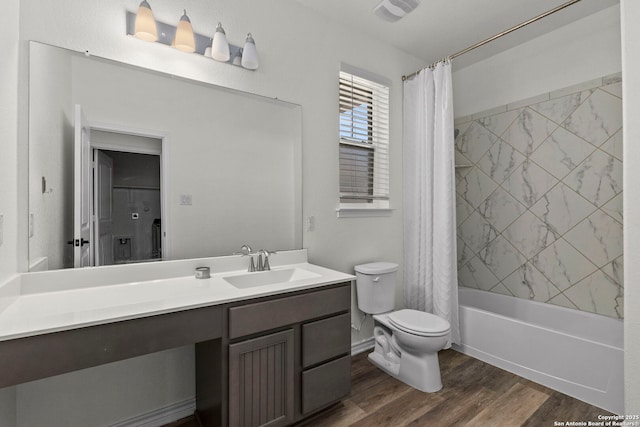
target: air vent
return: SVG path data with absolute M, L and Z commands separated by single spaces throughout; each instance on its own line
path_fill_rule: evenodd
M 374 9 L 375 14 L 382 19 L 389 22 L 395 22 L 402 18 L 407 14 L 414 10 L 420 4 L 420 0 L 382 0 Z

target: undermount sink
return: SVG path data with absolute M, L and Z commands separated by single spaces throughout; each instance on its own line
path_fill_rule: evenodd
M 289 268 L 287 269 L 275 270 L 260 272 L 254 272 L 243 274 L 225 277 L 222 278 L 230 284 L 238 288 L 249 288 L 261 286 L 270 285 L 320 277 L 320 275 L 304 269 L 298 268 Z

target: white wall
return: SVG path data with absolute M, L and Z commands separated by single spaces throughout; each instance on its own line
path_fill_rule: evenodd
M 3 3 L 2 14 L 0 14 L 0 39 L 4 41 L 0 46 L 0 57 L 2 61 L 0 69 L 0 209 L 4 224 L 2 228 L 3 242 L 0 246 L 0 285 L 17 272 L 17 212 L 16 204 L 17 198 L 17 152 L 18 76 L 19 0 L 8 0 Z M 16 424 L 16 392 L 15 387 L 0 389 L 0 426 L 12 426 Z
M 141 413 L 163 407 L 192 398 L 195 381 L 193 368 L 194 362 L 194 352 L 190 349 L 179 348 L 130 359 L 24 384 L 17 387 L 17 406 L 18 422 L 14 425 L 27 427 L 44 426 L 99 426 L 113 424 Z M 15 424 L 2 424 L 3 427 L 10 427 Z
M 454 72 L 453 79 L 455 117 L 465 116 L 510 103 L 615 73 L 621 71 L 620 36 L 620 6 L 613 6 L 484 60 Z
M 73 234 L 72 214 L 73 200 L 73 107 L 71 100 L 71 59 L 66 51 L 50 49 L 39 49 L 40 55 L 32 55 L 30 63 L 30 99 L 35 101 L 30 103 L 30 114 L 40 119 L 29 123 L 29 137 L 32 145 L 40 148 L 36 150 L 29 150 L 29 211 L 33 218 L 29 241 L 29 264 L 46 257 L 49 270 L 73 266 L 73 253 L 72 246 L 66 244 Z M 46 180 L 46 190 L 43 194 L 41 180 L 44 176 Z M 38 100 L 33 99 L 35 93 Z
M 625 414 L 640 414 L 640 344 L 640 313 L 637 309 L 640 305 L 640 266 L 637 261 L 640 256 L 640 201 L 634 191 L 626 191 L 624 199 L 624 215 L 626 219 L 624 231 L 625 253 L 625 385 Z M 630 160 L 625 163 L 624 172 L 624 186 L 629 189 L 635 189 L 640 179 L 640 168 L 636 167 L 633 160 L 640 159 L 640 123 L 638 119 L 640 115 L 640 28 L 637 24 L 640 19 L 640 3 L 636 0 L 621 0 L 622 36 L 623 106 L 624 158 Z
M 241 44 L 247 32 L 252 31 L 262 60 L 257 72 L 246 71 L 194 55 L 183 54 L 161 45 L 149 44 L 125 35 L 124 10 L 135 10 L 139 1 L 68 0 L 64 1 L 33 0 L 21 3 L 20 36 L 22 41 L 36 40 L 165 72 L 280 99 L 303 105 L 303 215 L 315 217 L 315 231 L 304 233 L 304 246 L 309 248 L 310 261 L 349 273 L 355 264 L 384 259 L 402 264 L 402 134 L 401 129 L 402 89 L 400 76 L 414 71 L 423 64 L 418 59 L 319 17 L 295 2 L 280 0 L 265 2 L 242 0 L 218 2 L 190 2 L 176 6 L 172 0 L 155 0 L 152 5 L 157 19 L 173 23 L 179 18 L 183 6 L 187 7 L 196 31 L 212 34 L 216 22 L 221 19 L 231 43 Z M 337 78 L 341 61 L 373 72 L 391 80 L 391 204 L 396 210 L 390 218 L 338 219 L 334 210 L 338 205 L 338 129 L 336 104 L 338 93 Z M 72 381 L 63 376 L 18 387 L 18 425 L 25 425 L 26 421 L 45 417 L 53 402 L 60 402 L 55 389 L 87 413 L 95 413 L 94 424 L 107 423 L 131 415 L 134 410 L 145 411 L 182 398 L 178 394 L 160 399 L 153 393 L 144 392 L 154 386 L 136 382 L 128 382 L 124 387 L 134 387 L 137 392 L 132 399 L 119 392 L 120 381 L 136 371 L 136 364 L 124 362 L 116 366 L 108 365 L 90 382 L 74 375 Z M 179 364 L 165 356 L 154 356 L 146 359 L 149 375 L 166 375 L 181 379 L 194 369 L 190 362 Z M 82 425 L 81 414 L 65 413 L 66 419 L 48 419 L 50 425 Z M 25 219 L 11 219 L 12 229 L 18 228 L 26 234 L 27 207 L 18 213 Z M 371 327 L 368 323 L 362 333 L 353 335 L 354 343 L 371 336 Z M 18 178 L 26 176 L 26 152 L 20 159 Z M 15 192 L 13 173 L 7 179 L 9 190 Z M 180 349 L 185 360 L 189 360 L 192 350 Z M 21 59 L 21 73 L 26 73 L 27 62 Z M 22 183 L 21 196 L 26 198 L 26 183 Z M 26 249 L 20 255 L 26 264 Z M 8 271 L 16 271 L 14 260 Z M 26 55 L 26 48 L 23 42 L 21 55 Z M 15 111 L 15 101 L 7 105 Z M 23 105 L 20 113 L 27 114 Z
M 17 174 L 16 158 L 17 154 L 18 96 L 18 24 L 19 0 L 10 0 L 3 7 L 2 19 L 0 21 L 0 38 L 7 41 L 1 44 L 0 55 L 3 59 L 0 69 L 0 130 L 1 151 L 0 162 L 0 212 L 3 216 L 2 241 L 0 248 L 0 284 L 17 271 L 17 258 L 16 253 L 18 236 L 16 230 L 17 217 L 18 213 L 16 208 L 17 194 L 16 178 Z

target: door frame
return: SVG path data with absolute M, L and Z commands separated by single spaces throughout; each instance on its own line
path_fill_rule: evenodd
M 93 179 L 92 198 L 93 205 L 92 208 L 93 234 L 94 266 L 113 265 L 113 159 L 103 151 L 99 149 L 92 148 Z M 110 223 L 110 234 L 111 242 L 109 243 L 111 262 L 105 264 L 100 260 L 105 258 L 102 243 L 101 235 L 104 231 L 101 205 L 103 188 L 103 176 L 101 170 L 101 164 L 106 164 L 109 169 L 109 192 L 112 192 L 109 196 L 109 217 L 108 221 L 103 221 Z
M 169 181 L 167 177 L 169 169 L 169 156 L 168 152 L 169 136 L 167 132 L 132 127 L 108 123 L 92 122 L 90 125 L 91 130 L 145 137 L 159 140 L 161 146 L 160 151 L 130 144 L 112 143 L 99 143 L 91 141 L 90 150 L 107 150 L 140 154 L 160 155 L 160 174 L 161 220 L 161 234 L 162 256 L 160 260 L 165 261 L 171 259 L 171 243 L 168 234 L 168 229 L 167 224 L 170 224 L 169 203 Z

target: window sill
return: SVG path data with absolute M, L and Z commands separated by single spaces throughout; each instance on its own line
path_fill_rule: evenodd
M 370 217 L 387 217 L 392 216 L 394 209 L 390 208 L 337 208 L 336 213 L 338 218 L 347 218 Z

